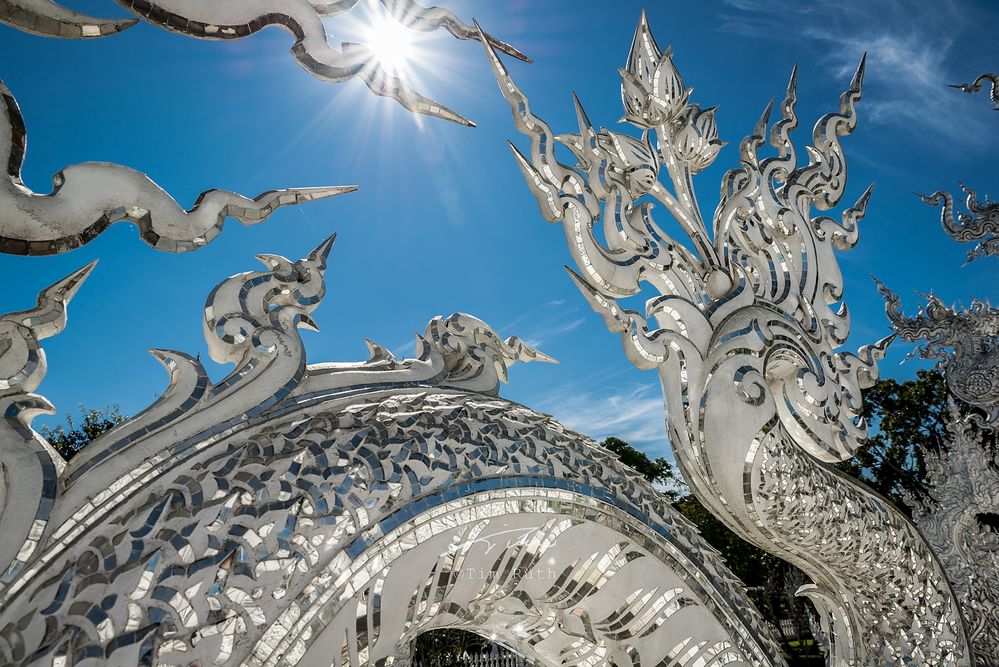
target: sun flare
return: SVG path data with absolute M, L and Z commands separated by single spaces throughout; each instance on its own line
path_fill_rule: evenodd
M 366 45 L 375 55 L 384 68 L 392 72 L 398 72 L 406 67 L 413 54 L 413 31 L 387 15 L 379 15 L 367 29 L 364 40 Z

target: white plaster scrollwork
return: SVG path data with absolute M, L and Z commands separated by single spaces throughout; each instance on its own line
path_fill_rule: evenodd
M 474 123 L 435 101 L 416 92 L 381 63 L 371 49 L 360 43 L 342 43 L 339 50 L 330 44 L 323 19 L 336 17 L 350 11 L 358 4 L 358 0 L 213 0 L 209 2 L 194 0 L 115 0 L 128 12 L 158 27 L 194 38 L 217 41 L 228 41 L 246 38 L 268 27 L 283 28 L 295 38 L 291 51 L 298 63 L 313 76 L 337 84 L 359 76 L 374 94 L 391 98 L 410 111 L 474 127 Z M 98 37 L 116 33 L 132 25 L 137 21 L 96 19 L 66 9 L 49 0 L 0 0 L 0 22 L 31 33 L 62 38 Z M 396 20 L 409 29 L 426 32 L 444 29 L 460 40 L 485 40 L 493 47 L 521 60 L 530 62 L 529 58 L 514 47 L 463 22 L 450 10 L 438 7 L 425 7 L 412 0 L 381 0 L 381 5 Z
M 46 357 L 39 341 L 62 331 L 67 322 L 67 305 L 97 263 L 93 262 L 39 292 L 35 308 L 0 316 L 0 414 L 4 415 L 0 423 L 0 557 L 0 588 L 18 574 L 33 555 L 49 518 L 56 493 L 56 481 L 65 466 L 64 460 L 30 425 L 38 414 L 53 414 L 56 410 L 45 398 L 32 392 L 38 387 L 46 372 Z
M 853 354 L 839 350 L 850 331 L 836 251 L 854 247 L 871 190 L 835 219 L 811 212 L 835 208 L 846 192 L 846 163 L 840 139 L 855 129 L 864 71 L 863 60 L 836 111 L 817 121 L 804 165 L 789 135 L 796 128 L 797 68 L 793 72 L 776 123 L 770 126 L 771 103 L 739 147 L 739 166 L 723 176 L 720 201 L 712 217 L 705 219 L 694 192 L 693 176 L 714 162 L 720 147 L 714 111 L 694 104 L 669 52 L 658 48 L 643 14 L 621 79 L 626 121 L 642 130 L 639 137 L 594 127 L 577 99 L 578 134 L 556 135 L 533 111 L 501 61 L 492 54 L 493 69 L 519 131 L 530 139 L 529 153 L 513 152 L 546 220 L 561 224 L 578 271 L 569 274 L 611 331 L 620 333 L 627 357 L 639 368 L 658 370 L 665 397 L 667 425 L 680 470 L 701 502 L 740 536 L 800 567 L 815 583 L 799 591 L 814 602 L 830 635 L 830 665 L 971 664 L 971 652 L 957 605 L 942 569 L 914 526 L 889 503 L 822 463 L 848 459 L 867 438 L 860 393 L 877 379 L 877 364 L 891 338 Z M 654 203 L 665 207 L 689 238 L 688 246 L 667 234 L 652 217 Z M 639 294 L 646 285 L 657 291 L 642 313 L 627 309 L 622 300 Z M 571 151 L 579 164 L 562 164 L 555 152 L 560 143 Z M 775 155 L 760 155 L 768 142 Z
M 654 664 L 696 660 L 707 667 L 785 665 L 769 631 L 719 557 L 653 487 L 593 441 L 564 428 L 551 418 L 494 396 L 514 361 L 552 361 L 515 337 L 503 339 L 485 323 L 465 313 L 434 319 L 417 339 L 417 358 L 397 360 L 384 348 L 368 341 L 371 358 L 365 362 L 307 365 L 298 328 L 316 328 L 310 314 L 322 297 L 331 237 L 299 262 L 261 254 L 266 270 L 239 274 L 220 283 L 207 299 L 203 322 L 213 359 L 236 364 L 232 374 L 213 385 L 196 359 L 178 352 L 154 351 L 170 372 L 170 387 L 154 406 L 93 442 L 72 459 L 53 491 L 49 520 L 24 564 L 0 584 L 0 663 L 7 665 L 202 664 L 374 666 L 406 664 L 414 638 L 433 627 L 462 627 L 496 637 L 545 665 Z
M 48 255 L 66 252 L 90 242 L 112 224 L 123 221 L 135 224 L 143 241 L 157 249 L 173 252 L 191 251 L 204 246 L 220 234 L 226 217 L 234 217 L 247 226 L 259 223 L 281 206 L 296 205 L 354 191 L 357 186 L 342 186 L 272 190 L 250 199 L 226 190 L 209 190 L 202 193 L 192 208 L 186 211 L 147 176 L 125 166 L 110 163 L 90 162 L 68 166 L 53 176 L 53 192 L 44 196 L 31 192 L 20 179 L 26 148 L 26 129 L 16 101 L 6 86 L 0 81 L 0 162 L 6 170 L 0 177 L 0 252 L 21 255 Z

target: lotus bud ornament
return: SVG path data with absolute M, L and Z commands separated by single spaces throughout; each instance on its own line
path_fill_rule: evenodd
M 668 124 L 682 114 L 693 89 L 685 89 L 682 78 L 673 63 L 670 48 L 663 54 L 649 31 L 644 15 L 632 45 L 626 68 L 620 70 L 622 85 L 621 93 L 625 112 L 624 120 L 644 129 Z
M 717 124 L 715 118 L 716 106 L 702 111 L 696 103 L 688 106 L 684 114 L 684 121 L 673 137 L 673 144 L 678 158 L 689 165 L 693 174 L 704 170 L 713 162 L 724 143 L 718 139 Z
M 605 149 L 619 158 L 618 166 L 624 170 L 624 178 L 630 191 L 640 195 L 648 192 L 658 181 L 659 167 L 659 159 L 647 136 L 643 140 L 609 131 L 604 131 L 600 136 L 601 143 Z

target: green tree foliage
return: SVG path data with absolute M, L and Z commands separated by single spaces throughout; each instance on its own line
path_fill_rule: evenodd
M 895 502 L 899 509 L 909 515 L 911 511 L 902 503 L 903 491 L 918 495 L 925 492 L 925 469 L 923 451 L 938 451 L 944 444 L 948 435 L 946 423 L 949 419 L 949 395 L 943 375 L 935 370 L 919 370 L 915 380 L 901 382 L 891 379 L 882 379 L 864 393 L 864 415 L 871 428 L 871 436 L 867 445 L 861 448 L 851 460 L 839 464 L 840 469 L 866 484 L 882 495 Z M 965 404 L 958 403 L 958 407 L 964 414 L 971 408 Z
M 80 422 L 75 421 L 72 415 L 66 415 L 66 423 L 54 428 L 44 427 L 39 432 L 56 450 L 64 459 L 68 460 L 103 433 L 123 423 L 125 419 L 117 406 L 110 406 L 100 410 L 92 409 L 86 410 L 80 404 L 79 409 L 81 417 Z
M 661 457 L 652 460 L 643 452 L 634 448 L 631 444 L 613 436 L 607 438 L 601 443 L 603 447 L 617 454 L 622 462 L 633 469 L 652 483 L 666 487 L 663 491 L 675 501 L 679 494 L 677 487 L 683 483 L 677 478 L 669 461 Z

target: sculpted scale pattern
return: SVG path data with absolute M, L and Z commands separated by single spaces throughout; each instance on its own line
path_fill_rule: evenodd
M 45 522 L 23 541 L 32 545 L 0 581 L 0 662 L 7 664 L 207 664 L 292 665 L 331 660 L 338 665 L 405 664 L 412 640 L 426 629 L 450 625 L 493 634 L 545 665 L 650 664 L 697 658 L 706 666 L 782 665 L 778 648 L 739 584 L 714 552 L 656 491 L 596 443 L 529 409 L 494 397 L 512 362 L 552 360 L 514 337 L 503 340 L 485 323 L 463 313 L 433 320 L 417 341 L 418 358 L 399 360 L 373 342 L 367 363 L 307 365 L 298 328 L 316 328 L 310 314 L 325 294 L 324 275 L 333 237 L 297 262 L 261 254 L 265 270 L 240 274 L 221 282 L 206 299 L 203 322 L 212 358 L 236 364 L 231 374 L 213 385 L 198 360 L 178 352 L 153 351 L 170 373 L 170 385 L 158 403 L 88 446 L 60 474 L 50 476 Z M 23 506 L 5 499 L 3 521 L 23 521 Z M 483 579 L 466 576 L 477 569 L 491 573 Z M 542 566 L 553 576 L 538 579 Z

